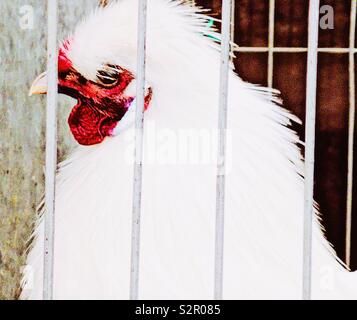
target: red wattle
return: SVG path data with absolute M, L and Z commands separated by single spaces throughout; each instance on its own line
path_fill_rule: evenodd
M 118 121 L 102 114 L 94 108 L 87 105 L 78 104 L 73 108 L 68 120 L 69 125 L 72 133 L 79 144 L 84 145 L 92 145 L 97 144 L 103 141 L 110 133 L 116 126 Z

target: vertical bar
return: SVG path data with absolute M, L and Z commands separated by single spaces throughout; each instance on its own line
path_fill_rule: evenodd
M 269 3 L 269 30 L 268 47 L 269 51 L 268 52 L 268 87 L 271 88 L 273 87 L 273 77 L 274 57 L 274 50 L 273 52 L 274 46 L 274 41 L 275 21 L 275 0 L 270 0 Z
M 232 5 L 231 10 L 232 10 L 231 21 L 231 31 L 230 29 L 231 35 L 230 34 L 231 41 L 231 58 L 231 63 L 235 64 L 234 63 L 234 59 L 235 43 L 235 5 L 236 7 L 235 2 L 236 1 L 232 1 Z
M 43 290 L 43 300 L 53 300 L 53 275 L 54 253 L 55 212 L 55 181 L 57 162 L 57 107 L 58 83 L 57 79 L 58 75 L 57 34 L 58 12 L 57 0 L 47 0 L 48 22 L 48 32 L 47 57 L 48 61 L 47 65 L 48 79 L 47 107 L 46 112 L 46 165 L 45 188 L 45 208 L 46 208 L 44 220 L 45 231 L 44 244 L 44 267 Z
M 347 186 L 347 201 L 346 222 L 345 257 L 347 267 L 350 268 L 351 258 L 351 245 L 352 223 L 352 203 L 353 181 L 353 161 L 354 155 L 353 151 L 354 143 L 355 111 L 355 55 L 354 51 L 355 45 L 356 13 L 357 4 L 356 0 L 351 0 L 350 30 L 349 43 L 349 113 L 348 148 L 348 163 Z
M 146 56 L 146 31 L 147 9 L 147 0 L 139 0 L 138 13 L 138 40 L 137 51 L 137 100 L 135 126 L 136 131 L 135 142 L 135 152 L 134 175 L 133 197 L 132 218 L 131 254 L 130 294 L 130 300 L 138 300 L 139 284 L 139 271 L 140 249 L 141 198 L 142 188 L 142 170 L 143 148 L 144 111 L 145 95 L 145 78 Z
M 230 37 L 232 10 L 232 0 L 223 0 L 222 7 L 222 35 L 221 54 L 220 77 L 219 113 L 219 117 L 218 126 L 219 130 L 217 174 L 216 191 L 216 219 L 215 242 L 215 271 L 214 294 L 214 298 L 218 300 L 222 299 L 223 287 L 223 259 L 224 237 L 224 218 L 225 196 L 225 166 L 226 144 L 227 115 L 228 99 L 229 68 L 230 64 Z
M 307 78 L 306 107 L 305 138 L 306 142 L 305 147 L 305 183 L 304 206 L 303 254 L 303 300 L 311 300 L 311 282 L 312 260 L 312 237 L 313 215 L 313 198 L 314 176 L 314 171 L 315 131 L 316 107 L 317 72 L 318 48 L 319 14 L 319 0 L 310 0 L 309 9 L 309 26 L 308 45 L 307 68 Z

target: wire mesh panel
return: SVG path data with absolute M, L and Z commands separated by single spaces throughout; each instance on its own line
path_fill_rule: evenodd
M 349 114 L 348 143 L 348 165 L 347 186 L 346 209 L 346 219 L 345 228 L 346 232 L 345 245 L 345 259 L 347 266 L 350 266 L 351 256 L 352 213 L 353 185 L 353 165 L 354 159 L 353 155 L 354 143 L 354 129 L 355 107 L 355 67 L 354 56 L 357 51 L 355 47 L 356 10 L 357 4 L 355 0 L 351 0 L 350 17 L 349 47 L 333 47 L 329 46 L 316 48 L 318 53 L 325 53 L 338 55 L 345 54 L 349 54 Z M 299 47 L 275 46 L 274 36 L 276 23 L 275 15 L 278 8 L 276 6 L 277 0 L 269 0 L 269 4 L 268 41 L 267 46 L 243 46 L 235 48 L 235 51 L 242 53 L 268 53 L 267 74 L 267 83 L 269 87 L 273 87 L 274 73 L 274 57 L 275 53 L 308 53 L 308 47 L 304 46 Z M 317 6 L 315 14 L 318 14 L 321 8 Z M 315 23 L 319 28 L 319 20 Z
M 351 237 L 352 219 L 353 165 L 353 147 L 354 125 L 355 94 L 354 67 L 354 54 L 356 53 L 355 44 L 355 37 L 356 1 L 351 0 L 350 25 L 350 42 L 349 47 L 332 47 L 330 46 L 317 48 L 318 53 L 341 54 L 349 54 L 349 79 L 350 84 L 349 89 L 350 110 L 349 119 L 349 132 L 348 137 L 349 141 L 348 164 L 347 194 L 346 231 L 345 249 L 346 253 L 346 262 L 348 266 L 351 258 Z M 293 47 L 281 46 L 275 47 L 279 44 L 274 43 L 274 35 L 275 31 L 274 28 L 277 22 L 275 16 L 278 7 L 276 7 L 277 3 L 282 4 L 282 1 L 270 0 L 269 3 L 269 19 L 267 31 L 268 31 L 268 40 L 266 46 L 258 46 L 254 47 L 248 46 L 242 46 L 235 49 L 235 51 L 242 53 L 267 53 L 267 83 L 269 87 L 273 87 L 274 61 L 274 53 L 307 53 L 309 49 L 305 46 Z M 316 7 L 315 12 L 317 16 L 320 11 L 320 7 Z M 319 22 L 317 17 L 316 26 L 318 27 Z M 247 3 L 247 1 L 242 1 L 238 4 L 242 2 Z

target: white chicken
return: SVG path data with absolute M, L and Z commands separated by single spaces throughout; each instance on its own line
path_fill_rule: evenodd
M 216 164 L 220 56 L 219 47 L 212 38 L 221 37 L 207 26 L 207 17 L 195 7 L 172 0 L 149 0 L 148 4 L 147 39 L 147 84 L 143 175 L 140 280 L 139 299 L 213 299 L 214 275 Z M 127 299 L 129 294 L 133 165 L 135 91 L 138 0 L 121 0 L 96 10 L 76 28 L 73 34 L 62 45 L 59 54 L 59 91 L 78 100 L 68 120 L 73 136 L 81 145 L 60 167 L 57 179 L 54 267 L 54 299 Z M 296 118 L 281 107 L 279 99 L 271 91 L 244 82 L 231 70 L 229 80 L 228 152 L 227 161 L 223 299 L 300 299 L 302 291 L 303 160 L 298 146 L 299 138 L 288 126 Z M 357 276 L 344 268 L 325 239 L 316 217 L 314 225 L 313 244 L 312 299 L 357 298 Z M 36 232 L 36 238 L 28 258 L 22 299 L 42 299 L 43 271 L 43 223 L 39 222 Z M 46 92 L 46 75 L 42 74 L 31 87 L 32 94 Z

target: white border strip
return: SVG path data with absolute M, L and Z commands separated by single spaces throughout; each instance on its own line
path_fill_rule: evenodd
M 140 235 L 141 213 L 142 176 L 143 142 L 144 116 L 145 90 L 145 79 L 146 57 L 146 38 L 147 0 L 139 0 L 138 15 L 138 19 L 137 72 L 137 102 L 135 126 L 136 131 L 135 142 L 135 153 L 134 176 L 133 197 L 132 220 L 131 251 L 130 289 L 130 300 L 137 300 L 139 292 L 139 271 L 140 249 Z
M 350 269 L 351 257 L 351 246 L 352 224 L 352 209 L 353 187 L 353 176 L 354 140 L 355 118 L 355 58 L 354 56 L 356 51 L 354 50 L 355 44 L 356 15 L 357 4 L 356 0 L 351 0 L 350 30 L 349 45 L 350 48 L 349 53 L 349 119 L 348 142 L 348 163 L 347 186 L 347 193 L 346 216 L 346 229 L 345 256 L 346 264 Z
M 307 300 L 311 299 L 311 283 L 312 261 L 312 241 L 313 211 L 314 167 L 315 136 L 316 106 L 317 74 L 318 46 L 319 20 L 319 0 L 310 0 L 309 11 L 309 24 L 307 70 L 306 109 L 305 136 L 305 183 L 304 206 L 304 222 L 303 245 L 303 299 Z
M 216 202 L 216 219 L 215 242 L 215 270 L 214 293 L 214 298 L 219 301 L 223 296 L 223 260 L 224 238 L 224 218 L 225 196 L 225 166 L 226 144 L 227 115 L 228 99 L 229 68 L 230 66 L 230 49 L 232 9 L 232 0 L 223 0 L 222 7 L 222 32 L 221 55 L 220 85 L 219 106 L 219 117 L 218 121 L 219 135 L 217 167 Z
M 46 122 L 46 160 L 45 183 L 45 198 L 44 235 L 44 267 L 43 290 L 43 300 L 53 300 L 53 276 L 54 254 L 55 211 L 55 189 L 57 161 L 57 106 L 58 84 L 58 64 L 57 41 L 58 9 L 58 5 L 57 0 L 48 0 L 48 30 L 47 57 L 48 61 L 47 66 L 48 88 L 47 97 Z

